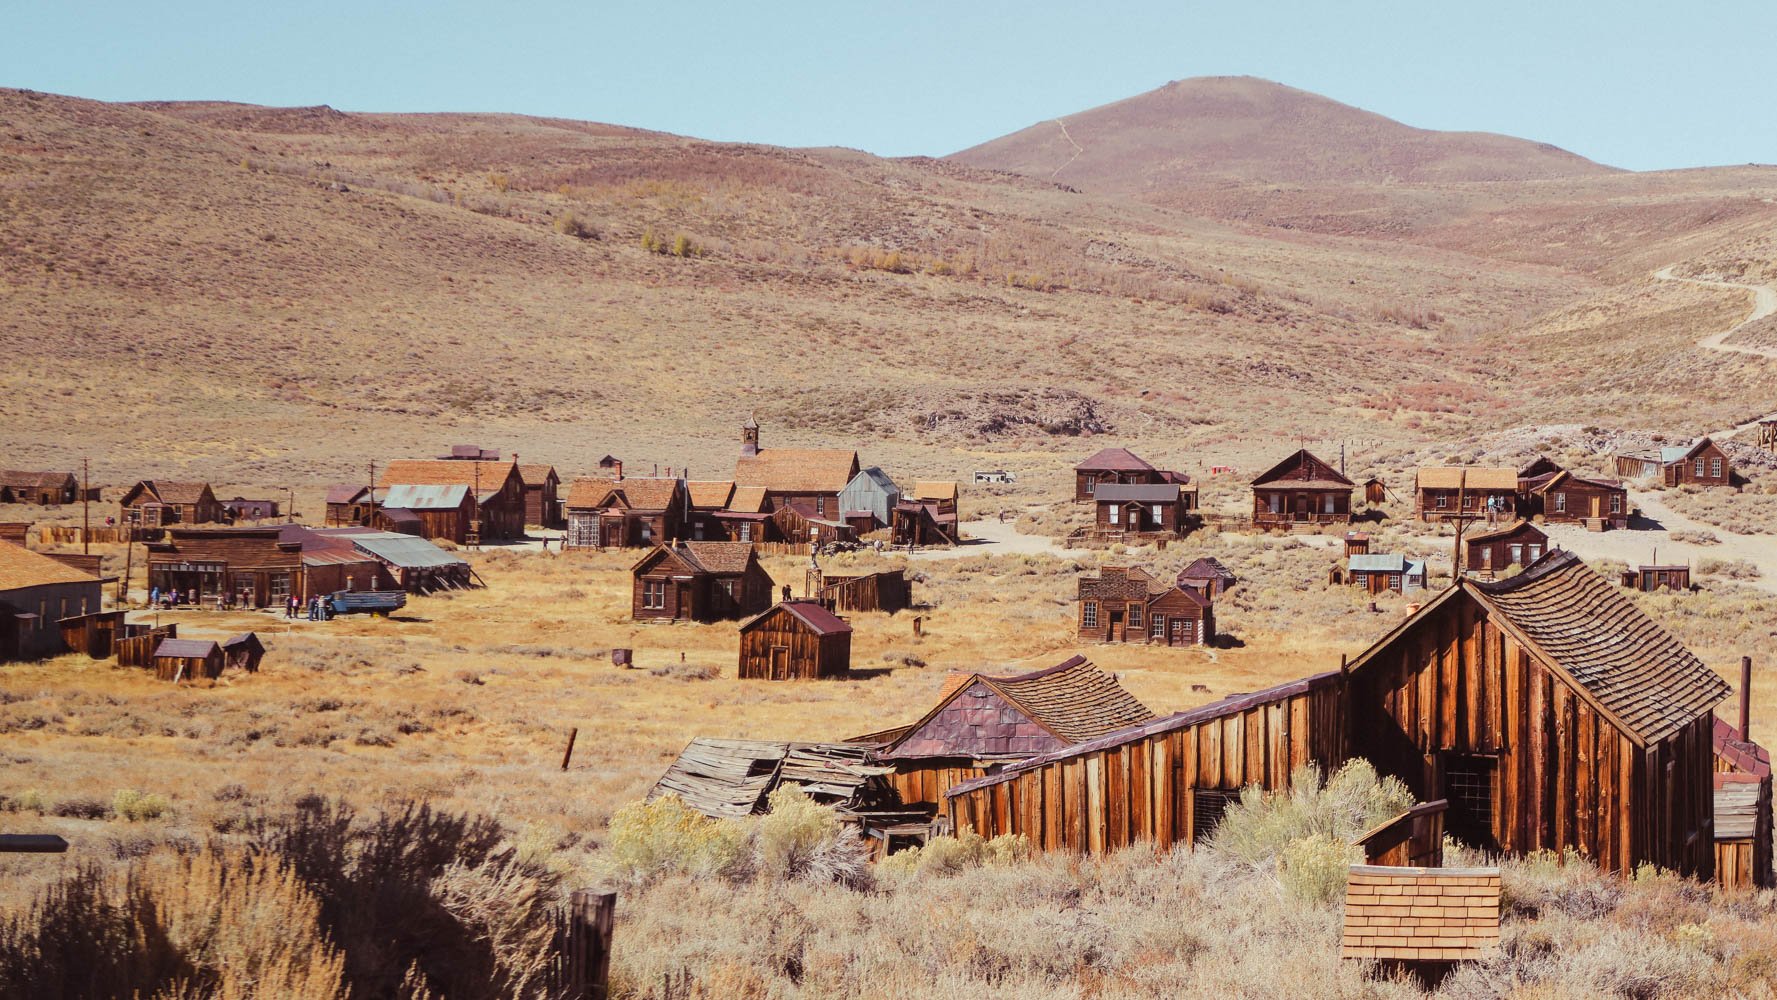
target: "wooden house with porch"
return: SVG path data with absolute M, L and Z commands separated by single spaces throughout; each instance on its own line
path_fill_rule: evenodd
M 752 545 L 742 542 L 702 541 L 680 541 L 655 547 L 632 566 L 632 617 L 640 622 L 652 620 L 708 622 L 743 619 L 764 612 L 772 603 L 773 581 L 763 568 Z
M 649 547 L 683 539 L 687 520 L 687 495 L 684 481 L 672 478 L 638 478 L 612 480 L 576 478 L 571 487 L 565 505 L 568 528 L 563 545 L 572 548 L 613 548 Z
M 120 500 L 120 524 L 128 528 L 152 530 L 176 524 L 193 525 L 220 522 L 225 514 L 208 483 L 158 480 L 142 480 L 133 485 Z
M 1708 487 L 1735 485 L 1732 461 L 1725 451 L 1707 436 L 1688 445 L 1662 447 L 1651 451 L 1627 453 L 1615 456 L 1616 474 L 1628 478 L 1656 478 L 1662 485 L 1670 487 L 1689 485 Z
M 1534 509 L 1549 523 L 1567 523 L 1582 524 L 1591 530 L 1622 529 L 1628 527 L 1630 510 L 1627 492 L 1621 481 L 1577 476 L 1569 471 L 1564 470 L 1550 476 L 1533 489 Z
M 1434 523 L 1457 518 L 1496 520 L 1515 516 L 1518 510 L 1518 475 L 1515 469 L 1495 467 L 1461 467 L 1442 466 L 1421 468 L 1417 471 L 1415 485 L 1415 514 L 1423 522 Z
M 783 680 L 846 677 L 850 675 L 851 626 L 815 601 L 784 601 L 740 625 L 739 674 L 740 679 Z
M 1195 493 L 1172 483 L 1134 485 L 1103 483 L 1094 488 L 1095 519 L 1089 536 L 1098 539 L 1125 539 L 1138 540 L 1181 537 L 1191 530 L 1191 515 Z
M 1539 560 L 1550 549 L 1547 535 L 1528 520 L 1520 518 L 1508 524 L 1489 530 L 1463 535 L 1464 557 L 1463 569 L 1467 573 L 1490 577 L 1513 567 L 1525 567 Z
M 1254 526 L 1264 528 L 1327 524 L 1350 524 L 1351 506 L 1355 484 L 1327 463 L 1303 449 L 1278 463 L 1252 481 Z
M 1208 645 L 1214 641 L 1216 633 L 1212 599 L 1193 587 L 1166 584 L 1139 567 L 1105 566 L 1094 576 L 1081 576 L 1078 581 L 1076 634 L 1081 640 L 1097 642 L 1136 642 L 1172 646 Z
M 0 542 L 0 662 L 32 661 L 55 656 L 70 650 L 59 622 L 101 613 L 105 580 L 10 542 Z
M 793 504 L 805 509 L 807 516 L 820 520 L 843 520 L 840 496 L 859 474 L 860 467 L 856 451 L 829 449 L 764 448 L 760 444 L 760 427 L 750 417 L 742 427 L 742 452 L 736 463 L 733 479 L 736 489 L 753 488 L 763 490 L 763 509 L 771 513 Z
M 391 492 L 398 487 L 415 488 L 466 487 L 470 498 L 470 526 L 465 527 L 464 536 L 476 525 L 480 541 L 518 539 L 523 537 L 525 522 L 525 485 L 516 463 L 467 459 L 444 459 L 440 460 L 393 460 L 382 470 L 377 486 L 381 506 L 386 509 L 399 506 Z M 465 542 L 467 538 L 450 535 L 453 541 Z M 423 537 L 432 538 L 440 535 L 427 533 Z M 399 526 L 385 530 L 402 530 Z
M 169 529 L 164 541 L 148 544 L 148 585 L 164 593 L 176 590 L 182 597 L 181 603 L 213 607 L 220 596 L 229 606 L 251 609 L 282 606 L 292 594 L 302 596 L 303 554 L 299 527 L 286 539 L 284 526 L 255 527 L 193 527 Z
M 46 506 L 57 506 L 80 502 L 83 497 L 79 480 L 72 472 L 48 472 L 13 470 L 0 470 L 0 503 Z M 97 499 L 97 491 L 93 489 L 91 499 Z
M 1154 719 L 1154 713 L 1122 686 L 1115 675 L 1099 669 L 1083 656 L 1074 656 L 1052 667 L 1018 674 L 953 673 L 946 678 L 933 707 L 912 724 L 857 738 L 854 742 L 877 744 L 869 760 L 894 768 L 888 779 L 906 805 L 938 810 L 951 786 L 986 775 L 1001 767 L 1101 737 L 1107 733 Z

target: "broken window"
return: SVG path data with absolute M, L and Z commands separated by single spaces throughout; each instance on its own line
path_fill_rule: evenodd
M 1495 847 L 1493 829 L 1497 759 L 1490 756 L 1452 753 L 1445 756 L 1443 797 L 1449 802 L 1446 824 L 1448 835 L 1474 848 L 1491 849 Z
M 1199 789 L 1192 789 L 1192 802 L 1193 806 L 1192 827 L 1193 839 L 1205 838 L 1212 834 L 1221 821 L 1229 804 L 1239 800 L 1239 792 L 1216 789 Z

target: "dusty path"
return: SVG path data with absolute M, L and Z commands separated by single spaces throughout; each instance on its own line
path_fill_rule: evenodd
M 1698 346 L 1710 350 L 1777 359 L 1777 348 L 1735 345 L 1724 343 L 1728 338 L 1749 324 L 1777 313 L 1777 287 L 1683 277 L 1672 274 L 1676 265 L 1668 265 L 1655 272 L 1654 277 L 1660 280 L 1675 281 L 1711 287 L 1753 292 L 1753 309 L 1744 320 L 1726 330 L 1710 334 L 1697 341 Z
M 1656 550 L 1660 564 L 1694 564 L 1702 558 L 1749 561 L 1760 568 L 1760 578 L 1741 582 L 1766 591 L 1777 592 L 1777 536 L 1739 534 L 1683 516 L 1665 505 L 1660 492 L 1630 491 L 1631 504 L 1639 508 L 1644 517 L 1661 525 L 1659 530 L 1617 530 L 1592 533 L 1578 526 L 1553 524 L 1543 526 L 1551 541 L 1587 559 L 1608 558 L 1634 565 L 1652 564 Z M 1671 531 L 1709 532 L 1720 539 L 1720 544 L 1708 545 L 1672 541 Z
M 964 522 L 959 526 L 965 539 L 963 544 L 947 548 L 936 547 L 919 550 L 911 555 L 915 559 L 934 559 L 961 558 L 977 555 L 1013 554 L 1018 555 L 1044 555 L 1070 559 L 1074 554 L 1063 548 L 1048 536 L 1032 535 L 1019 532 L 1014 521 L 1001 522 L 997 518 Z

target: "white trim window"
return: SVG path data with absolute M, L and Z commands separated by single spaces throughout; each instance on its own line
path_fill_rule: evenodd
M 1111 504 L 1109 508 L 1109 524 L 1114 525 L 1120 525 L 1121 521 L 1121 507 L 1115 504 Z
M 643 605 L 644 609 L 663 610 L 666 605 L 666 581 L 654 580 L 644 580 Z
M 1143 618 L 1143 610 L 1141 604 L 1129 604 L 1127 611 L 1129 629 L 1139 635 L 1142 628 Z
M 1094 600 L 1083 601 L 1082 610 L 1082 626 L 1086 628 L 1098 628 L 1098 602 Z
M 1722 459 L 1719 457 L 1714 457 L 1710 459 L 1710 477 L 1718 479 L 1722 477 Z
M 1567 509 L 1565 493 L 1557 493 L 1554 495 L 1555 505 L 1555 511 L 1564 513 Z
M 1166 637 L 1166 617 L 1162 615 L 1152 615 L 1150 623 L 1150 634 L 1152 638 L 1163 641 Z
M 1694 473 L 1697 477 L 1701 478 L 1705 476 L 1705 459 L 1700 456 L 1695 460 L 1694 467 Z
M 1610 500 L 1610 511 L 1613 515 L 1622 513 L 1623 497 L 1619 494 L 1612 494 Z

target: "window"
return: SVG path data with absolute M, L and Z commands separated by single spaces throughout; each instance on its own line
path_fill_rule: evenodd
M 1700 478 L 1705 475 L 1705 459 L 1699 456 L 1695 461 L 1694 468 L 1695 475 Z
M 1482 560 L 1482 568 L 1488 570 L 1492 570 L 1493 556 L 1494 548 L 1490 545 L 1481 548 Z
M 1619 494 L 1612 494 L 1610 501 L 1610 511 L 1613 515 L 1622 513 L 1622 496 Z
M 694 540 L 701 541 L 705 539 L 705 522 L 700 519 L 694 522 L 693 529 L 693 534 Z
M 1556 493 L 1554 496 L 1555 504 L 1555 508 L 1557 512 L 1566 512 L 1566 497 L 1565 493 Z
M 271 604 L 275 605 L 282 604 L 286 601 L 290 593 L 291 580 L 288 573 L 272 574 L 269 578 Z M 347 589 L 351 589 L 349 585 Z
M 1402 574 L 1396 573 L 1391 573 L 1388 578 L 1389 588 L 1396 592 L 1402 592 Z
M 46 628 L 47 612 L 47 601 L 40 601 L 36 627 L 37 631 L 42 631 Z
M 739 528 L 739 540 L 743 542 L 748 542 L 752 541 L 752 524 L 743 522 Z
M 1531 544 L 1529 547 L 1529 558 L 1530 562 L 1534 563 L 1542 557 L 1542 546 L 1539 544 Z
M 1444 796 L 1450 803 L 1446 819 L 1447 829 L 1450 836 L 1473 847 L 1490 849 L 1493 845 L 1494 782 L 1497 762 L 1494 758 L 1480 755 L 1448 754 L 1444 760 Z
M 643 607 L 647 609 L 665 609 L 666 587 L 665 581 L 651 580 L 644 581 Z
M 1526 565 L 1524 561 L 1524 545 L 1514 543 L 1509 546 L 1511 563 L 1521 565 Z
M 1121 512 L 1121 508 L 1113 504 L 1109 508 L 1109 523 L 1113 525 L 1120 525 Z
M 1463 510 L 1473 509 L 1475 505 L 1476 497 L 1472 494 L 1465 493 L 1463 497 Z
M 1083 602 L 1082 611 L 1082 626 L 1086 628 L 1096 628 L 1098 624 L 1098 602 L 1091 600 Z
M 1328 515 L 1335 513 L 1335 505 L 1336 499 L 1335 495 L 1329 493 L 1324 497 L 1323 512 Z
M 1273 514 L 1277 514 L 1281 513 L 1281 495 L 1272 493 L 1269 497 L 1269 512 Z
M 1143 613 L 1142 605 L 1137 604 L 1130 604 L 1128 607 L 1128 622 L 1130 629 L 1138 634 L 1142 627 Z
M 1150 634 L 1152 638 L 1164 640 L 1166 633 L 1166 618 L 1162 615 L 1156 615 L 1151 618 Z
M 1088 496 L 1094 495 L 1096 490 L 1097 480 L 1093 477 L 1087 477 L 1085 480 L 1085 491 Z
M 1439 495 L 1436 499 L 1436 507 L 1441 510 L 1447 508 L 1448 504 L 1448 497 L 1444 495 Z
M 824 497 L 816 497 L 816 515 L 823 517 L 826 515 L 826 502 Z
M 735 599 L 735 581 L 731 578 L 718 581 L 718 585 L 721 590 L 731 602 Z
M 1718 457 L 1710 459 L 1710 478 L 1722 478 L 1722 459 Z
M 640 538 L 643 543 L 650 543 L 653 538 L 653 527 L 651 522 L 644 520 L 639 523 Z
M 1239 800 L 1239 792 L 1216 789 L 1192 789 L 1192 829 L 1193 839 L 1203 838 L 1212 834 L 1221 821 L 1229 804 Z

